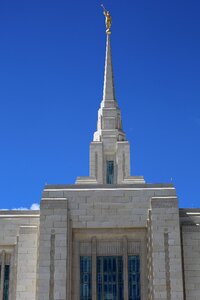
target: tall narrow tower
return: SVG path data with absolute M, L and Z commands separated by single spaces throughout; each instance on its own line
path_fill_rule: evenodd
M 105 68 L 104 77 L 103 98 L 98 113 L 97 129 L 94 135 L 93 140 L 90 145 L 90 177 L 78 177 L 76 181 L 77 184 L 89 184 L 93 183 L 100 184 L 111 184 L 144 183 L 143 177 L 139 176 L 130 176 L 130 146 L 122 127 L 121 112 L 118 106 L 115 95 L 115 91 L 111 47 L 111 33 L 110 29 L 111 23 L 106 26 L 107 28 L 106 33 L 107 37 L 106 46 Z M 110 14 L 105 10 L 104 14 L 108 13 L 110 18 Z

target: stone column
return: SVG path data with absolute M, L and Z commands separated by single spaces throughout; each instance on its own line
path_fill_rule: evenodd
M 28 299 L 31 300 L 35 300 L 36 294 L 36 281 L 37 259 L 37 250 L 38 230 L 37 226 L 21 226 L 19 232 L 18 250 L 17 265 L 17 281 L 16 296 L 16 300 L 24 300 Z
M 127 238 L 125 235 L 123 238 L 123 265 L 124 281 L 124 300 L 128 300 L 128 243 Z
M 12 258 L 10 250 L 8 254 L 7 252 L 6 255 L 5 265 L 8 265 L 9 267 L 9 286 L 8 295 L 9 299 L 12 299 L 12 286 L 13 288 L 12 281 Z
M 92 142 L 90 145 L 90 175 L 91 177 L 96 179 L 99 184 L 102 184 L 103 182 L 103 143 L 101 142 Z
M 198 225 L 187 225 L 187 224 L 182 226 L 183 257 L 184 269 L 185 295 L 185 299 L 190 300 L 199 300 L 200 296 L 200 226 Z
M 130 176 L 130 146 L 128 141 L 125 141 L 121 142 L 117 142 L 116 148 L 117 152 L 116 153 L 117 171 L 118 171 L 117 178 L 117 183 L 119 184 L 123 182 L 125 178 L 131 177 Z
M 97 268 L 96 264 L 97 254 L 97 244 L 96 237 L 93 237 L 92 240 L 92 300 L 96 300 L 96 284 L 97 286 L 96 279 L 96 274 Z
M 17 284 L 17 270 L 18 254 L 18 250 L 19 236 L 17 236 L 17 241 L 15 246 L 14 247 L 14 251 L 13 255 L 14 257 L 14 265 L 13 280 L 13 299 L 11 300 L 16 300 L 16 296 Z
M 148 278 L 148 300 L 152 300 L 153 298 L 153 270 L 152 253 L 152 225 L 151 214 L 151 210 L 149 210 L 148 214 L 149 212 L 147 223 L 147 260 Z
M 179 213 L 177 199 L 176 197 L 153 197 L 151 200 L 151 221 L 148 225 L 152 227 L 150 231 L 151 237 L 151 252 L 152 278 L 153 300 L 159 300 L 163 299 L 168 300 L 183 300 L 183 289 L 182 274 L 181 255 L 180 234 Z
M 3 299 L 3 295 L 4 283 L 4 278 L 5 262 L 5 252 L 4 249 L 1 253 L 1 279 L 0 286 L 1 284 L 0 295 L 0 299 Z
M 69 287 L 68 269 L 68 239 L 69 237 L 67 200 L 62 198 L 63 199 L 55 198 L 51 198 L 41 200 L 40 213 L 40 229 L 38 261 L 38 271 L 37 294 L 37 300 L 47 300 L 51 299 L 56 300 L 71 300 L 67 298 L 67 287 Z
M 80 244 L 77 240 L 76 242 L 75 240 L 73 250 L 73 256 L 72 254 L 74 261 L 74 273 L 72 277 L 73 278 L 72 282 L 73 298 L 75 300 L 79 300 L 80 298 Z

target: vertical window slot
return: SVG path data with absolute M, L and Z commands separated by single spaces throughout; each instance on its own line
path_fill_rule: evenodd
M 114 161 L 107 161 L 107 170 L 106 183 L 109 184 L 113 184 L 114 182 Z

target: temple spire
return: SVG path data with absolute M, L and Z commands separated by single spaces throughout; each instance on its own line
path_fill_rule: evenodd
M 115 144 L 116 141 L 126 141 L 125 133 L 123 131 L 122 127 L 121 112 L 118 106 L 115 95 L 114 81 L 112 61 L 112 57 L 110 41 L 111 31 L 111 23 L 112 19 L 110 13 L 102 6 L 104 10 L 106 29 L 106 37 L 107 35 L 106 46 L 105 67 L 104 76 L 103 97 L 100 108 L 98 112 L 97 130 L 94 134 L 93 141 L 101 141 L 109 144 L 110 146 L 113 142 Z
M 112 57 L 110 42 L 110 34 L 107 34 L 106 53 L 105 63 L 104 82 L 103 97 L 103 101 L 110 100 L 116 100 L 115 97 L 114 78 L 113 74 Z
M 93 139 L 90 145 L 90 177 L 78 177 L 75 183 L 82 184 L 121 184 L 144 183 L 143 177 L 134 177 L 130 176 L 130 147 L 122 127 L 121 112 L 116 100 L 115 95 L 112 61 L 111 47 L 110 45 L 111 25 L 112 19 L 110 14 L 103 6 L 105 18 L 107 39 L 106 44 L 106 51 L 105 66 L 104 79 L 103 98 L 98 112 L 97 129 L 94 134 Z

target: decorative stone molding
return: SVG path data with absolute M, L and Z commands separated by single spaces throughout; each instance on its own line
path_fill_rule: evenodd
M 122 239 L 114 240 L 115 241 L 109 240 L 98 240 L 97 238 L 97 255 L 123 255 L 123 241 Z M 141 242 L 139 241 L 133 240 L 129 240 L 127 245 L 128 255 L 135 254 L 140 254 L 141 248 Z M 91 241 L 82 241 L 79 243 L 79 247 L 80 255 L 86 256 L 88 255 L 92 255 L 92 246 Z
M 185 232 L 200 232 L 200 226 L 192 225 L 194 226 L 190 225 L 192 226 L 182 226 L 182 231 Z
M 130 240 L 128 242 L 128 254 L 140 254 L 141 248 L 141 243 L 140 241 Z
M 109 240 L 101 240 L 97 241 L 97 255 L 122 255 L 123 251 L 122 245 L 122 241 L 120 240 L 111 241 Z
M 79 248 L 80 246 L 79 250 L 80 256 L 88 256 L 92 254 L 91 243 L 90 241 L 83 241 L 78 244 L 80 245 Z

